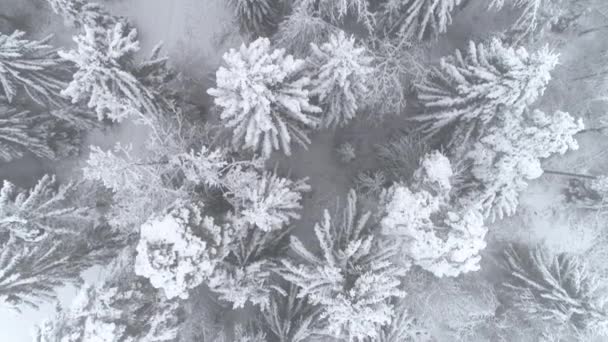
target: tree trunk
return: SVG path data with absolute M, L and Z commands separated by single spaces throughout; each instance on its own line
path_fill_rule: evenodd
M 593 179 L 597 179 L 597 176 L 583 174 L 579 174 L 575 173 L 558 171 L 552 170 L 544 170 L 543 169 L 544 173 L 549 174 L 562 176 L 574 178 Z

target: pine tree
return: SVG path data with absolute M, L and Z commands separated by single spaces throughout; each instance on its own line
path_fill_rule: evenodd
M 305 263 L 300 265 L 291 260 L 281 259 L 283 269 L 279 272 L 285 279 L 299 287 L 298 297 L 307 298 L 308 302 L 321 307 L 320 319 L 328 320 L 326 330 L 330 335 L 350 341 L 376 337 L 379 328 L 391 322 L 394 311 L 390 302 L 391 298 L 405 296 L 403 292 L 399 290 L 400 276 L 404 274 L 404 269 L 394 265 L 390 260 L 395 251 L 394 247 L 376 238 L 368 222 L 371 213 L 357 215 L 357 198 L 355 192 L 351 191 L 341 220 L 333 223 L 329 212 L 325 210 L 323 223 L 315 225 L 314 229 L 322 250 L 320 258 L 310 251 L 297 237 L 291 237 L 291 247 Z
M 5 103 L 3 98 L 0 97 L 0 159 L 6 162 L 23 157 L 28 151 L 41 158 L 54 159 L 56 155 L 50 145 L 53 139 L 53 133 L 44 129 L 48 118 L 40 114 L 35 114 L 27 110 L 16 107 L 11 108 Z
M 602 279 L 598 278 L 579 257 L 566 254 L 553 255 L 541 246 L 534 247 L 518 246 L 512 245 L 504 251 L 504 266 L 509 275 L 504 287 L 514 306 L 529 317 L 554 324 L 554 326 L 565 325 L 581 331 L 593 331 L 601 335 L 608 333 L 608 313 L 606 305 L 608 298 Z
M 114 257 L 117 251 L 124 246 L 124 237 L 118 235 L 104 224 L 84 229 L 77 235 L 43 240 L 37 243 L 26 242 L 13 235 L 3 239 L 0 254 L 0 298 L 3 304 L 18 311 L 25 306 L 36 307 L 42 302 L 51 301 L 57 298 L 56 289 L 66 285 L 77 285 L 82 284 L 81 273 L 95 265 L 106 263 Z
M 102 30 L 87 26 L 83 27 L 83 32 L 74 38 L 78 48 L 68 51 L 59 51 L 60 56 L 75 64 L 78 69 L 68 87 L 62 91 L 63 96 L 70 97 L 73 103 L 86 103 L 88 107 L 96 110 L 99 120 L 106 117 L 114 121 L 120 121 L 128 117 L 137 118 L 147 123 L 151 117 L 161 112 L 161 99 L 157 98 L 154 89 L 145 86 L 134 74 L 137 70 L 132 61 L 134 55 L 139 49 L 136 29 L 130 29 L 120 22 L 116 25 Z
M 0 91 L 10 104 L 22 90 L 37 103 L 44 106 L 49 104 L 58 105 L 62 100 L 58 93 L 64 88 L 66 83 L 62 78 L 62 73 L 68 70 L 66 62 L 59 57 L 54 49 L 48 44 L 52 37 L 49 36 L 41 40 L 24 40 L 25 32 L 16 31 L 9 35 L 0 34 Z
M 255 37 L 262 36 L 268 36 L 276 27 L 279 14 L 278 4 L 276 0 L 230 0 L 230 4 L 235 10 L 237 19 L 241 27 L 241 30 Z
M 375 23 L 375 18 L 370 8 L 370 4 L 368 0 L 341 0 L 337 1 L 333 0 L 300 0 L 303 2 L 307 2 L 310 4 L 314 4 L 314 8 L 319 12 L 321 16 L 334 25 L 343 25 L 347 17 L 354 17 L 359 23 L 363 24 L 370 33 L 374 31 Z
M 299 58 L 303 58 L 309 55 L 310 43 L 321 44 L 329 39 L 330 35 L 338 33 L 339 29 L 335 26 L 325 21 L 314 7 L 311 1 L 298 1 L 294 6 L 293 11 L 283 20 L 278 25 L 277 31 L 274 37 L 275 44 L 280 47 L 285 48 L 288 52 Z
M 72 235 L 79 234 L 81 229 L 93 223 L 95 218 L 90 207 L 77 207 L 72 200 L 76 193 L 77 184 L 71 183 L 64 185 L 58 186 L 54 176 L 44 175 L 31 190 L 19 190 L 11 183 L 5 180 L 0 191 L 0 230 L 7 231 L 19 239 L 30 242 L 37 242 L 48 237 L 67 234 Z
M 383 6 L 381 13 L 381 27 L 389 33 L 396 34 L 403 38 L 422 40 L 428 37 L 435 37 L 440 34 L 446 32 L 448 26 L 452 20 L 452 14 L 456 8 L 463 1 L 459 0 L 388 0 Z
M 449 193 L 451 186 L 452 169 L 448 159 L 439 153 L 435 152 L 427 155 L 422 161 L 421 166 L 415 173 L 412 186 L 397 183 L 382 194 L 380 203 L 382 217 L 380 224 L 383 234 L 402 241 L 402 249 L 407 261 L 417 265 L 439 277 L 455 277 L 463 273 L 479 270 L 481 257 L 480 253 L 486 246 L 484 239 L 488 230 L 484 225 L 482 213 L 476 208 L 461 208 L 450 203 Z
M 468 53 L 464 57 L 458 49 L 453 56 L 442 59 L 439 68 L 432 71 L 426 81 L 418 86 L 418 97 L 425 109 L 425 113 L 412 119 L 423 123 L 420 129 L 425 135 L 436 135 L 445 128 L 453 129 L 448 142 L 448 147 L 461 146 L 470 139 L 480 137 L 484 129 L 501 110 L 506 110 L 512 113 L 518 113 L 536 100 L 543 92 L 550 78 L 550 71 L 557 65 L 558 56 L 545 48 L 533 54 L 528 53 L 524 48 L 505 47 L 498 39 L 493 39 L 487 47 L 483 44 L 476 44 L 470 41 Z
M 318 312 L 314 307 L 307 303 L 305 299 L 298 297 L 298 290 L 296 286 L 292 284 L 286 292 L 284 288 L 280 289 L 282 293 L 275 291 L 274 295 L 271 299 L 268 309 L 262 312 L 262 318 L 265 325 L 279 342 L 303 342 L 319 333 L 319 323 L 317 318 Z
M 137 256 L 135 260 L 135 274 L 148 278 L 153 286 L 158 289 L 162 289 L 168 300 L 177 297 L 184 299 L 188 298 L 188 291 L 207 281 L 216 268 L 225 258 L 232 239 L 230 235 L 231 229 L 227 227 L 221 227 L 215 224 L 213 217 L 203 216 L 203 207 L 202 203 L 189 204 L 185 203 L 178 203 L 162 217 L 153 217 L 140 228 L 140 238 L 137 248 Z
M 301 204 L 302 200 L 302 193 L 310 191 L 310 187 L 306 182 L 306 178 L 296 181 L 278 176 L 276 173 L 264 172 L 252 179 L 237 186 L 231 186 L 226 196 L 232 204 L 240 220 L 255 227 L 265 232 L 281 229 L 292 221 L 300 218 L 298 211 L 302 208 Z
M 141 278 L 136 278 L 129 274 L 112 275 L 101 284 L 95 285 L 85 285 L 81 290 L 70 307 L 66 309 L 59 307 L 54 316 L 42 322 L 37 328 L 33 340 L 37 342 L 76 341 L 93 341 L 122 342 L 135 341 L 158 342 L 179 342 L 179 331 L 180 325 L 183 320 L 183 313 L 177 301 L 169 301 L 159 295 L 149 283 Z
M 408 312 L 408 310 L 405 299 L 400 299 L 394 304 L 395 308 L 395 314 L 390 324 L 385 326 L 380 330 L 377 341 L 380 342 L 431 342 L 433 340 L 429 332 L 419 324 L 418 320 Z
M 288 244 L 289 228 L 277 229 L 265 232 L 241 219 L 237 213 L 228 213 L 225 218 L 225 224 L 234 229 L 234 238 L 224 263 L 221 267 L 217 268 L 210 280 L 209 288 L 217 294 L 221 300 L 231 303 L 234 309 L 243 307 L 249 303 L 258 306 L 263 310 L 268 309 L 274 290 L 271 280 L 273 272 L 276 268 L 276 260 L 285 250 Z
M 273 150 L 281 149 L 285 154 L 290 155 L 292 140 L 305 147 L 310 141 L 305 130 L 317 127 L 319 121 L 315 114 L 322 110 L 310 103 L 308 87 L 312 84 L 308 77 L 301 76 L 305 65 L 305 61 L 294 58 L 281 49 L 271 51 L 269 39 L 259 38 L 248 46 L 242 45 L 239 51 L 232 49 L 223 56 L 227 67 L 220 67 L 216 74 L 217 87 L 208 90 L 216 105 L 221 108 L 221 119 L 227 127 L 232 128 L 234 145 L 261 153 L 265 157 L 269 157 Z
M 341 31 L 338 35 L 332 35 L 327 42 L 319 46 L 311 42 L 312 57 L 310 61 L 316 71 L 313 80 L 313 94 L 318 96 L 320 104 L 324 110 L 323 126 L 333 128 L 344 125 L 354 118 L 358 109 L 363 103 L 368 92 L 369 79 L 373 70 L 370 66 L 372 60 L 367 50 L 363 47 L 356 45 L 354 37 L 346 37 L 345 32 Z
M 89 2 L 86 0 L 47 0 L 54 12 L 62 16 L 66 22 L 73 26 L 81 29 L 87 26 L 91 28 L 106 29 L 114 26 L 119 20 L 115 17 L 109 14 L 103 6 L 97 3 Z
M 493 220 L 507 216 L 513 215 L 517 208 L 519 193 L 527 187 L 527 180 L 539 178 L 543 173 L 540 160 L 556 154 L 563 154 L 569 150 L 578 150 L 578 145 L 574 137 L 576 133 L 583 129 L 582 119 L 576 120 L 567 113 L 557 111 L 551 116 L 539 110 L 525 111 L 521 114 L 505 112 L 496 118 L 496 124 L 492 127 L 474 144 L 472 148 L 465 156 L 465 162 L 470 165 L 468 177 L 465 176 L 458 191 L 460 201 L 466 205 L 473 203 L 481 205 L 485 216 Z

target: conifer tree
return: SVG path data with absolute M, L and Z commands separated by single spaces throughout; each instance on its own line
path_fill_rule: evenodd
M 548 322 L 556 327 L 562 324 L 582 332 L 591 331 L 597 334 L 605 336 L 608 331 L 608 310 L 606 306 L 608 295 L 601 279 L 588 268 L 584 262 L 578 257 L 564 253 L 553 255 L 541 246 L 532 247 L 511 245 L 504 251 L 504 265 L 509 277 L 503 285 L 514 306 L 530 318 Z
M 241 30 L 248 33 L 253 36 L 268 36 L 276 27 L 279 14 L 278 2 L 275 0 L 230 0 L 230 4 L 235 10 L 237 19 L 241 27 Z
M 395 251 L 394 246 L 385 243 L 375 236 L 369 223 L 370 213 L 357 214 L 357 198 L 355 192 L 351 190 L 341 219 L 333 219 L 326 209 L 322 223 L 315 225 L 315 233 L 322 249 L 320 257 L 312 252 L 296 237 L 291 237 L 291 247 L 305 263 L 299 263 L 285 259 L 281 260 L 283 268 L 280 273 L 286 280 L 299 287 L 298 297 L 307 299 L 309 303 L 320 306 L 320 318 L 327 321 L 326 330 L 328 334 L 351 341 L 377 337 L 379 328 L 391 322 L 395 310 L 389 301 L 395 297 L 402 297 L 406 294 L 399 290 L 400 278 L 405 270 L 393 264 L 390 259 Z
M 301 58 L 308 56 L 311 43 L 321 44 L 327 41 L 331 34 L 335 34 L 340 31 L 336 26 L 324 20 L 311 1 L 299 1 L 294 4 L 292 12 L 283 20 L 279 23 L 274 39 L 276 45 L 285 49 L 296 57 Z
M 37 327 L 34 337 L 34 342 L 77 341 L 97 341 L 120 342 L 136 341 L 159 342 L 174 342 L 179 341 L 179 329 L 183 320 L 183 313 L 178 301 L 169 301 L 161 295 L 143 278 L 136 278 L 129 272 L 123 270 L 122 274 L 113 274 L 101 284 L 95 285 L 84 285 L 70 307 L 66 308 L 58 307 L 57 311 L 54 316 L 44 321 Z
M 382 218 L 380 224 L 383 234 L 402 241 L 402 248 L 406 263 L 410 262 L 421 267 L 439 277 L 454 277 L 460 274 L 478 270 L 481 258 L 480 253 L 486 246 L 484 239 L 488 229 L 484 226 L 483 217 L 478 207 L 464 208 L 452 204 L 450 197 L 452 170 L 448 159 L 436 151 L 426 155 L 421 162 L 421 167 L 415 172 L 413 183 L 409 186 L 402 183 L 397 183 L 384 192 L 381 197 Z
M 67 88 L 62 91 L 63 95 L 70 98 L 73 103 L 85 103 L 90 108 L 94 109 L 100 120 L 108 118 L 114 121 L 120 121 L 128 117 L 139 119 L 148 124 L 151 118 L 161 111 L 163 100 L 156 95 L 153 87 L 146 86 L 143 82 L 143 77 L 135 77 L 138 70 L 133 61 L 133 56 L 139 49 L 136 30 L 128 28 L 125 24 L 119 22 L 109 28 L 99 29 L 84 25 L 82 33 L 74 38 L 77 45 L 76 49 L 68 51 L 59 51 L 60 56 L 76 65 L 77 70 Z
M 539 110 L 525 111 L 520 114 L 505 112 L 497 117 L 495 125 L 487 130 L 465 155 L 465 161 L 470 166 L 468 176 L 464 175 L 458 190 L 460 202 L 466 204 L 481 204 L 484 215 L 492 220 L 515 214 L 518 203 L 519 193 L 527 187 L 527 180 L 539 178 L 543 173 L 540 161 L 555 154 L 563 154 L 570 150 L 579 149 L 574 135 L 583 129 L 582 119 L 576 120 L 567 113 L 559 111 L 549 115 Z
M 9 35 L 0 33 L 0 92 L 10 103 L 22 92 L 26 94 L 37 103 L 44 106 L 51 104 L 56 105 L 60 104 L 62 100 L 59 94 L 66 84 L 62 74 L 68 70 L 66 62 L 59 57 L 56 52 L 48 43 L 52 37 L 49 36 L 41 40 L 28 40 L 24 38 L 26 32 L 16 31 Z
M 86 26 L 99 29 L 107 29 L 113 26 L 120 20 L 116 17 L 109 14 L 103 5 L 85 0 L 47 0 L 54 12 L 62 16 L 66 22 L 75 27 L 82 29 Z
M 302 75 L 305 65 L 305 60 L 294 59 L 292 55 L 286 55 L 283 49 L 271 50 L 269 39 L 260 38 L 247 46 L 243 44 L 239 50 L 232 49 L 224 55 L 225 66 L 220 67 L 216 74 L 217 88 L 208 89 L 208 93 L 215 98 L 214 102 L 221 110 L 220 118 L 228 128 L 232 129 L 234 145 L 260 153 L 266 158 L 275 150 L 281 150 L 290 156 L 292 140 L 305 147 L 310 142 L 306 130 L 318 127 L 319 119 L 314 115 L 322 110 L 311 104 L 309 98 L 310 79 Z
M 412 119 L 422 123 L 420 130 L 427 135 L 435 135 L 447 128 L 452 129 L 448 142 L 448 147 L 461 146 L 470 139 L 481 136 L 485 128 L 500 111 L 506 110 L 512 113 L 518 113 L 534 102 L 543 92 L 551 77 L 550 72 L 557 64 L 558 56 L 545 48 L 531 54 L 522 47 L 518 48 L 506 47 L 497 39 L 493 39 L 489 45 L 470 43 L 465 56 L 457 49 L 454 55 L 442 59 L 439 68 L 433 70 L 422 84 L 418 85 L 418 97 L 426 112 Z
M 295 0 L 295 6 L 305 6 L 319 14 L 321 18 L 335 26 L 343 26 L 347 18 L 352 18 L 356 19 L 358 23 L 362 24 L 370 33 L 374 31 L 375 27 L 375 17 L 371 10 L 371 3 L 367 0 L 342 0 L 338 1 L 330 0 Z
M 91 208 L 85 206 L 77 207 L 73 200 L 77 190 L 77 185 L 73 183 L 58 186 L 54 176 L 44 175 L 31 190 L 18 190 L 15 185 L 5 180 L 0 192 L 0 230 L 9 232 L 16 237 L 24 241 L 35 242 L 39 241 L 50 236 L 79 234 L 81 230 L 96 220 Z
M 310 61 L 315 71 L 313 79 L 313 94 L 318 96 L 320 104 L 324 110 L 323 126 L 334 128 L 338 126 L 343 126 L 355 117 L 357 111 L 364 101 L 369 91 L 368 87 L 372 71 L 370 65 L 372 60 L 366 48 L 356 44 L 354 37 L 346 37 L 345 32 L 341 31 L 338 35 L 332 35 L 327 42 L 319 46 L 311 42 L 312 57 Z
M 213 218 L 208 216 L 203 216 L 203 207 L 202 203 L 189 204 L 185 203 L 177 203 L 166 215 L 152 218 L 141 227 L 135 262 L 135 274 L 148 278 L 154 288 L 162 289 L 168 300 L 176 297 L 188 299 L 188 291 L 209 280 L 214 271 L 226 256 L 233 238 L 230 233 L 233 229 L 216 225 Z
M 54 133 L 45 129 L 48 118 L 40 114 L 35 114 L 27 110 L 17 107 L 9 107 L 0 96 L 0 160 L 7 162 L 16 159 L 23 157 L 28 152 L 42 158 L 54 159 L 56 155 L 51 146 L 54 139 Z
M 117 251 L 124 246 L 124 238 L 118 235 L 105 225 L 99 225 L 85 228 L 77 235 L 66 235 L 33 243 L 24 241 L 11 234 L 3 234 L 0 253 L 0 297 L 2 304 L 18 311 L 27 306 L 36 307 L 42 302 L 55 300 L 57 296 L 56 289 L 66 285 L 78 285 L 82 283 L 81 273 L 95 265 L 107 263 L 115 256 Z
M 435 37 L 440 34 L 445 32 L 452 19 L 452 14 L 456 8 L 463 1 L 459 0 L 388 0 L 383 6 L 381 13 L 381 27 L 389 33 L 395 34 L 403 38 L 421 40 L 430 37 Z
M 313 306 L 307 303 L 306 299 L 298 297 L 298 288 L 292 284 L 287 291 L 283 287 L 276 291 L 271 299 L 269 307 L 261 313 L 264 324 L 276 338 L 280 342 L 303 342 L 314 336 L 320 332 L 318 318 L 318 310 Z

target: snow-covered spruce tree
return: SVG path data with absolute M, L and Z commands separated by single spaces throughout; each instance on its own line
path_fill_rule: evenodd
M 82 284 L 81 273 L 95 265 L 104 264 L 113 258 L 120 249 L 124 247 L 126 237 L 117 235 L 108 225 L 99 225 L 81 230 L 80 234 L 58 236 L 35 243 L 27 242 L 9 234 L 4 234 L 1 241 L 0 258 L 0 298 L 1 305 L 8 306 L 18 311 L 27 306 L 36 307 L 42 302 L 55 300 L 57 296 L 55 289 L 68 285 L 76 285 Z
M 564 324 L 583 332 L 590 331 L 605 336 L 608 328 L 608 294 L 602 280 L 593 273 L 579 257 L 566 254 L 552 255 L 541 246 L 532 247 L 511 245 L 504 251 L 504 266 L 510 276 L 504 284 L 504 288 L 514 307 L 526 314 L 530 318 L 548 322 L 555 327 Z
M 543 173 L 541 159 L 547 158 L 554 154 L 563 154 L 569 150 L 577 150 L 578 146 L 574 135 L 583 128 L 582 119 L 576 120 L 567 113 L 559 111 L 549 115 L 539 110 L 525 111 L 521 114 L 506 112 L 496 119 L 496 123 L 476 142 L 465 156 L 465 161 L 469 166 L 469 175 L 465 176 L 457 191 L 459 199 L 464 205 L 481 204 L 485 216 L 493 221 L 513 214 L 517 209 L 519 193 L 527 187 L 527 180 L 539 178 Z
M 357 196 L 351 189 L 342 218 L 332 220 L 328 210 L 324 211 L 324 220 L 315 226 L 314 230 L 322 250 L 319 257 L 312 252 L 296 237 L 291 237 L 291 247 L 305 263 L 300 263 L 285 259 L 281 260 L 282 266 L 279 272 L 285 279 L 299 287 L 298 297 L 307 299 L 309 303 L 320 306 L 320 318 L 327 321 L 327 326 L 323 328 L 328 334 L 350 341 L 376 337 L 380 327 L 389 324 L 395 313 L 390 301 L 393 297 L 402 297 L 406 294 L 399 290 L 400 278 L 407 270 L 393 264 L 391 259 L 396 251 L 395 246 L 376 237 L 369 223 L 370 213 L 357 214 Z
M 279 16 L 279 4 L 277 0 L 229 0 L 230 5 L 234 8 L 236 16 L 241 28 L 241 30 L 255 37 L 262 36 L 267 36 L 273 32 L 276 27 Z
M 271 285 L 272 271 L 276 268 L 275 259 L 284 252 L 287 246 L 288 229 L 276 230 L 269 232 L 264 232 L 240 221 L 234 217 L 229 217 L 227 221 L 234 229 L 236 237 L 224 264 L 216 269 L 208 284 L 209 288 L 218 295 L 220 299 L 231 304 L 233 309 L 241 308 L 248 304 L 259 306 L 262 310 L 266 310 L 270 304 L 270 299 L 274 291 Z
M 370 66 L 372 59 L 365 47 L 356 45 L 354 37 L 348 37 L 341 30 L 338 35 L 332 35 L 327 42 L 319 46 L 311 42 L 312 55 L 309 60 L 314 71 L 312 94 L 318 96 L 320 105 L 323 109 L 324 115 L 322 125 L 326 128 L 334 128 L 338 126 L 343 126 L 355 117 L 357 111 L 363 103 L 368 92 L 369 79 L 373 70 Z
M 61 102 L 60 91 L 64 88 L 66 83 L 62 76 L 62 72 L 67 71 L 66 61 L 62 60 L 48 43 L 52 37 L 49 36 L 41 40 L 28 40 L 24 38 L 26 32 L 16 31 L 10 35 L 0 34 L 0 95 L 4 95 L 10 104 L 21 90 L 31 97 L 34 101 L 43 106 L 51 104 L 56 105 Z
M 103 30 L 84 25 L 82 34 L 73 37 L 76 44 L 76 49 L 68 51 L 59 51 L 60 56 L 76 65 L 77 70 L 67 88 L 62 91 L 63 95 L 70 98 L 73 103 L 85 103 L 90 108 L 94 109 L 100 120 L 108 118 L 114 121 L 120 121 L 128 117 L 139 119 L 148 122 L 150 116 L 158 114 L 161 110 L 161 101 L 150 87 L 145 86 L 133 73 L 137 70 L 133 62 L 133 56 L 139 49 L 136 30 L 127 28 L 122 22 Z
M 107 29 L 113 26 L 120 20 L 116 17 L 108 13 L 104 6 L 94 2 L 90 2 L 87 0 L 47 0 L 54 12 L 62 16 L 66 22 L 70 25 L 81 29 L 87 26 L 91 28 L 103 29 Z
M 0 191 L 0 230 L 9 232 L 17 238 L 30 242 L 37 242 L 47 237 L 68 234 L 72 235 L 81 233 L 81 230 L 92 224 L 95 218 L 91 208 L 85 206 L 77 207 L 73 198 L 77 185 L 73 183 L 65 185 L 58 185 L 54 176 L 44 175 L 31 190 L 18 190 L 15 185 L 5 180 Z
M 302 75 L 306 62 L 287 55 L 283 49 L 271 50 L 269 39 L 259 38 L 247 46 L 243 44 L 239 50 L 232 49 L 223 56 L 226 66 L 220 67 L 216 74 L 217 87 L 208 90 L 216 105 L 221 108 L 221 119 L 228 128 L 233 129 L 233 145 L 259 152 L 266 158 L 275 150 L 281 150 L 290 156 L 292 140 L 305 147 L 310 143 L 306 130 L 318 127 L 319 121 L 316 115 L 321 109 L 311 104 L 309 90 L 311 83 L 310 79 Z
M 177 301 L 169 301 L 162 297 L 146 280 L 141 278 L 137 279 L 130 274 L 126 274 L 106 280 L 99 285 L 85 285 L 80 291 L 69 308 L 58 308 L 54 316 L 42 322 L 36 329 L 33 342 L 81 341 L 127 342 L 134 341 L 159 342 L 174 342 L 179 341 L 179 330 L 183 315 Z
M 380 224 L 383 234 L 403 241 L 402 248 L 406 258 L 405 262 L 410 262 L 421 267 L 439 277 L 447 276 L 454 277 L 460 274 L 478 270 L 481 257 L 480 253 L 486 246 L 484 239 L 488 229 L 484 225 L 483 216 L 478 208 L 462 208 L 451 205 L 449 195 L 451 188 L 450 178 L 452 174 L 451 166 L 447 158 L 436 151 L 426 155 L 419 170 L 415 172 L 413 184 L 408 186 L 398 182 L 381 195 L 382 218 Z
M 139 240 L 135 262 L 135 274 L 149 279 L 152 286 L 158 289 L 162 289 L 168 300 L 176 297 L 187 299 L 189 295 L 188 291 L 207 281 L 218 265 L 226 256 L 232 239 L 230 227 L 222 227 L 215 224 L 213 217 L 203 216 L 203 203 L 178 203 L 165 214 L 159 217 L 154 217 L 141 226 Z
M 246 182 L 239 181 L 238 187 L 233 185 L 228 189 L 227 198 L 232 204 L 239 220 L 245 223 L 252 225 L 265 232 L 281 229 L 293 220 L 301 218 L 298 212 L 301 209 L 302 193 L 310 191 L 310 186 L 306 182 L 307 178 L 295 181 L 288 178 L 280 177 L 274 172 L 263 172 L 257 174 L 255 179 L 250 179 Z
M 462 1 L 460 0 L 387 0 L 383 5 L 381 12 L 380 26 L 386 33 L 398 35 L 403 38 L 422 40 L 426 38 L 433 38 L 446 31 L 448 26 L 452 21 L 452 14 L 456 8 Z
M 329 39 L 330 35 L 338 33 L 339 29 L 321 18 L 319 12 L 313 8 L 311 1 L 300 1 L 295 4 L 292 12 L 283 20 L 278 25 L 277 32 L 273 38 L 276 45 L 285 49 L 290 53 L 299 58 L 304 58 L 309 54 L 310 43 L 321 44 Z
M 436 135 L 445 128 L 451 129 L 447 147 L 461 146 L 471 138 L 479 137 L 492 119 L 503 110 L 516 114 L 534 102 L 543 92 L 551 77 L 550 72 L 557 64 L 558 56 L 550 51 L 546 47 L 532 54 L 527 52 L 523 47 L 519 48 L 506 47 L 497 39 L 492 39 L 489 45 L 470 43 L 465 57 L 458 49 L 453 56 L 442 58 L 439 68 L 433 69 L 425 81 L 417 86 L 419 100 L 425 108 L 425 113 L 412 119 L 422 123 L 420 130 L 427 135 Z
M 275 291 L 268 308 L 262 312 L 262 318 L 264 325 L 279 342 L 304 342 L 319 333 L 319 323 L 317 318 L 318 310 L 307 302 L 305 298 L 298 298 L 298 288 L 292 284 L 287 291 L 282 287 L 280 288 L 281 292 Z

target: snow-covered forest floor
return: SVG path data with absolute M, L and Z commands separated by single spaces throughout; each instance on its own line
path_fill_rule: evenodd
M 180 73 L 179 92 L 200 109 L 201 120 L 218 121 L 218 112 L 211 109 L 212 100 L 206 89 L 215 85 L 215 73 L 222 62 L 222 56 L 229 48 L 237 48 L 245 41 L 239 35 L 232 11 L 223 0 L 100 0 L 112 14 L 127 17 L 138 30 L 141 47 L 140 57 L 144 57 L 159 42 L 163 41 L 163 53 L 168 56 L 171 66 Z M 356 118 L 345 127 L 314 132 L 307 150 L 297 146 L 290 157 L 276 153 L 265 163 L 268 169 L 275 167 L 295 179 L 307 177 L 312 190 L 303 196 L 301 215 L 293 224 L 293 233 L 315 254 L 321 255 L 313 229 L 314 224 L 321 220 L 323 210 L 334 206 L 338 197 L 343 201 L 351 188 L 356 188 L 355 178 L 362 172 L 377 171 L 379 164 L 376 146 L 385 144 L 404 134 L 411 134 L 416 125 L 408 119 L 423 110 L 412 95 L 404 111 L 398 115 L 388 116 L 378 123 L 371 113 Z M 596 211 L 577 209 L 565 210 L 563 194 L 570 178 L 546 173 L 541 178 L 529 181 L 530 185 L 520 194 L 518 210 L 514 215 L 489 224 L 488 246 L 482 253 L 481 271 L 458 278 L 468 283 L 500 284 L 504 276 L 495 259 L 496 253 L 508 242 L 532 244 L 545 242 L 555 253 L 565 252 L 579 254 L 597 250 L 596 245 L 608 244 L 605 215 Z M 553 78 L 535 107 L 547 112 L 561 110 L 584 119 L 587 127 L 599 127 L 598 119 L 608 108 L 600 102 L 589 102 L 588 95 L 598 84 L 574 79 L 594 71 L 585 67 L 608 50 L 607 30 L 581 35 L 574 33 L 552 34 L 542 44 L 549 42 L 551 49 L 560 54 L 560 62 L 551 74 Z M 446 33 L 433 42 L 424 63 L 431 66 L 456 49 L 466 50 L 469 40 L 485 40 L 508 27 L 519 10 L 505 9 L 499 12 L 487 11 L 485 0 L 471 0 L 454 18 Z M 28 32 L 28 37 L 41 38 L 52 32 L 51 44 L 61 49 L 73 48 L 73 31 L 66 27 L 60 17 L 49 10 L 44 0 L 0 0 L 0 13 L 19 19 L 17 28 Z M 543 169 L 583 175 L 608 175 L 608 135 L 587 131 L 576 136 L 580 149 L 543 160 Z M 30 154 L 21 159 L 0 165 L 0 179 L 6 179 L 22 187 L 32 186 L 44 173 L 56 173 L 59 179 L 68 179 L 79 173 L 84 161 L 82 156 L 56 162 L 43 161 Z M 231 312 L 226 310 L 224 316 L 212 318 L 210 313 L 220 306 L 206 288 L 191 294 L 187 309 L 189 314 L 180 338 L 185 342 L 200 338 L 199 321 L 210 320 L 217 324 L 246 321 L 254 309 Z M 117 143 L 133 144 L 137 152 L 150 131 L 127 121 L 91 131 L 82 144 L 84 148 L 95 144 L 107 150 Z M 15 342 L 30 341 L 28 330 L 51 313 L 53 305 L 45 305 L 39 310 L 27 310 L 20 316 L 0 315 L 0 341 Z M 342 162 L 336 151 L 344 142 L 354 146 L 356 156 L 352 162 Z M 587 16 L 578 24 L 584 28 L 605 25 L 604 18 Z M 600 274 L 608 274 L 607 260 L 598 256 L 592 264 Z M 436 288 L 450 287 L 455 281 L 452 277 L 430 280 Z M 428 327 L 438 341 L 449 341 L 451 337 L 442 335 L 442 326 Z M 71 301 L 75 291 L 67 287 L 59 300 L 66 305 Z M 97 267 L 85 276 L 90 282 L 100 278 L 101 271 Z M 0 18 L 0 31 L 4 33 L 9 25 Z M 374 202 L 377 198 L 361 194 L 361 198 Z M 430 281 L 422 276 L 423 280 L 411 279 L 412 283 Z M 542 46 L 531 44 L 528 48 L 532 51 Z

